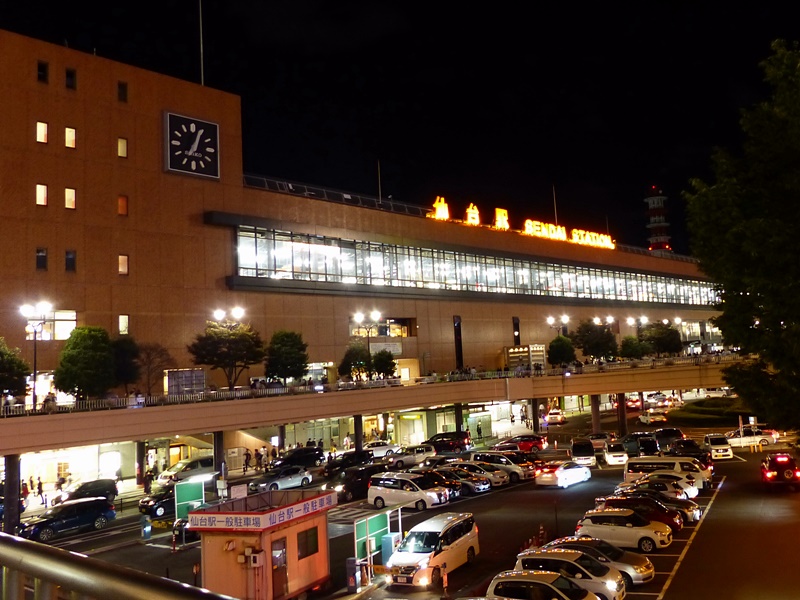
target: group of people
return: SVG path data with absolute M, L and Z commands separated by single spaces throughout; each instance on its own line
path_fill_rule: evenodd
M 27 507 L 28 505 L 28 497 L 32 494 L 40 499 L 41 504 L 46 504 L 46 499 L 43 488 L 43 482 L 39 476 L 34 484 L 33 476 L 30 476 L 28 482 L 22 480 L 20 492 L 20 496 Z
M 249 449 L 245 449 L 243 460 L 243 473 L 247 473 L 251 468 L 257 472 L 263 469 L 265 469 L 270 462 L 278 457 L 278 453 L 277 449 L 274 445 L 270 451 L 265 445 L 260 448 L 256 448 L 252 453 Z M 255 457 L 255 463 L 252 462 Z

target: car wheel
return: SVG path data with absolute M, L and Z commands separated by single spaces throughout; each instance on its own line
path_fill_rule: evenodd
M 769 441 L 766 439 L 761 439 L 759 442 L 760 445 L 765 446 L 769 445 Z
M 441 579 L 441 574 L 439 568 L 434 568 L 431 574 L 430 588 L 435 588 L 439 583 Z
M 307 487 L 309 484 L 310 483 L 308 478 L 304 477 L 301 481 L 301 487 Z
M 54 537 L 55 533 L 53 529 L 45 527 L 39 531 L 38 540 L 42 542 L 46 542 L 50 540 Z
M 385 502 L 383 498 L 379 497 L 376 497 L 374 501 L 374 506 L 378 509 L 383 509 L 385 506 Z
M 654 541 L 650 538 L 644 537 L 639 540 L 638 544 L 638 548 L 644 553 L 651 553 L 656 549 L 656 545 Z
M 398 460 L 397 462 L 396 460 L 395 466 L 397 469 L 401 469 L 404 467 L 404 463 L 402 460 Z
M 314 465 L 318 467 L 321 466 L 323 461 L 321 459 L 317 459 L 316 461 L 315 459 Z
M 270 485 L 268 489 L 271 491 L 275 491 L 279 489 L 279 487 L 277 483 L 274 483 Z
M 475 553 L 474 548 L 470 547 L 467 551 L 467 563 L 470 564 L 474 561 L 475 557 Z
M 93 525 L 94 525 L 94 529 L 99 530 L 105 528 L 108 522 L 108 519 L 104 516 L 101 515 L 96 518 Z
M 688 514 L 684 511 L 678 511 L 684 523 L 689 523 L 690 521 Z
M 418 500 L 415 504 L 415 508 L 419 511 L 425 511 L 427 506 L 424 500 Z
M 520 479 L 518 474 L 516 473 L 511 473 L 510 476 L 510 482 L 513 483 L 518 483 Z
M 390 449 L 385 452 L 384 456 L 388 456 L 393 454 L 394 453 L 393 450 Z
M 625 583 L 626 589 L 626 590 L 630 591 L 631 587 L 633 586 L 633 582 L 632 578 L 628 573 L 622 572 L 621 573 L 621 574 Z
M 353 495 L 352 491 L 349 491 L 349 490 L 344 493 L 344 500 L 347 502 L 351 502 L 353 499 Z
M 166 510 L 164 506 L 159 506 L 154 509 L 154 513 L 156 517 L 161 517 L 165 515 Z

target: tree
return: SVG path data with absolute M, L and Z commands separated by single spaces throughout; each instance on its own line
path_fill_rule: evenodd
M 773 54 L 762 63 L 766 81 L 772 90 L 769 99 L 743 112 L 740 122 L 744 134 L 741 149 L 737 152 L 718 150 L 712 156 L 713 182 L 691 180 L 693 191 L 683 194 L 688 204 L 688 222 L 693 254 L 700 260 L 700 268 L 719 286 L 715 307 L 722 313 L 713 320 L 721 330 L 727 343 L 759 356 L 755 363 L 726 369 L 726 381 L 735 387 L 741 398 L 759 417 L 783 428 L 800 427 L 800 264 L 792 254 L 800 228 L 800 53 L 797 43 L 789 44 L 779 40 L 772 44 Z
M 54 384 L 57 389 L 74 395 L 79 402 L 90 397 L 101 397 L 115 384 L 115 371 L 114 352 L 109 335 L 103 328 L 84 326 L 73 329 L 59 357 L 59 364 L 54 373 Z
M 0 337 L 0 400 L 8 396 L 23 396 L 27 390 L 27 384 L 26 380 L 28 375 L 31 371 L 29 366 L 20 356 L 20 351 L 18 348 L 12 349 L 8 346 L 4 338 Z
M 140 350 L 138 345 L 132 337 L 125 335 L 111 341 L 114 355 L 115 373 L 115 385 L 123 385 L 125 395 L 128 396 L 128 386 L 140 380 L 141 368 L 137 360 L 138 359 Z
M 204 333 L 197 335 L 195 339 L 187 348 L 188 352 L 192 355 L 194 364 L 210 366 L 212 370 L 219 369 L 224 373 L 229 389 L 233 390 L 241 373 L 252 365 L 263 362 L 266 356 L 266 348 L 259 334 L 253 330 L 249 325 L 231 321 L 220 322 L 208 321 Z
M 572 341 L 569 337 L 559 335 L 551 341 L 548 350 L 548 361 L 550 365 L 558 365 L 572 363 L 577 359 Z
M 265 372 L 267 376 L 281 379 L 286 386 L 286 378 L 302 379 L 308 371 L 309 358 L 306 351 L 308 346 L 303 340 L 301 334 L 294 332 L 281 330 L 274 333 L 267 348 L 267 355 L 265 363 Z
M 175 360 L 164 346 L 158 343 L 144 343 L 139 346 L 139 353 L 137 361 L 140 369 L 142 383 L 148 396 L 152 395 L 154 385 L 163 383 L 164 371 L 168 369 L 176 368 L 177 364 Z
M 619 353 L 621 357 L 631 359 L 640 359 L 653 352 L 653 347 L 647 342 L 640 341 L 636 336 L 625 336 L 621 341 Z
M 386 349 L 384 349 L 375 353 L 372 359 L 373 368 L 377 375 L 386 378 L 394 376 L 396 370 L 397 364 L 393 357 L 392 352 Z
M 617 348 L 615 335 L 607 325 L 598 325 L 591 321 L 580 321 L 577 330 L 569 337 L 572 339 L 574 346 L 581 349 L 584 355 L 597 359 L 609 358 L 614 357 L 617 353 Z
M 683 344 L 679 332 L 669 325 L 662 322 L 657 322 L 646 325 L 642 330 L 641 337 L 643 342 L 649 344 L 656 355 L 680 353 L 683 349 Z
M 345 377 L 351 377 L 355 380 L 367 378 L 372 368 L 372 359 L 365 345 L 359 338 L 350 342 L 340 363 L 337 370 L 340 376 Z

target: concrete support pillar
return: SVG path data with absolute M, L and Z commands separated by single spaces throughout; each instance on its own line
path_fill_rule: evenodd
M 461 432 L 465 430 L 464 424 L 463 413 L 463 405 L 460 403 L 455 403 L 454 406 L 455 417 L 455 422 L 456 432 Z
M 628 434 L 627 416 L 626 397 L 626 393 L 617 393 L 617 405 L 618 435 L 621 437 Z
M 383 429 L 379 432 L 381 440 L 389 440 L 388 432 L 388 428 L 390 413 L 387 412 L 382 414 L 383 420 Z
M 359 451 L 363 450 L 363 419 L 362 415 L 354 415 L 353 420 L 354 430 L 353 434 L 354 438 L 354 444 L 355 450 Z
M 213 431 L 213 452 L 215 469 L 219 470 L 223 478 L 227 478 L 227 465 L 224 470 L 222 464 L 225 463 L 225 458 L 224 437 L 222 431 Z
M 12 454 L 4 456 L 5 468 L 4 501 L 3 530 L 4 532 L 12 535 L 16 535 L 16 528 L 19 523 L 20 515 L 19 507 L 20 491 L 20 454 Z
M 142 485 L 144 482 L 144 476 L 146 469 L 146 442 L 142 441 L 136 441 L 135 444 L 136 479 L 137 485 Z
M 529 417 L 533 426 L 533 430 L 536 434 L 541 433 L 540 405 L 547 406 L 547 400 L 535 398 L 531 400 L 530 412 Z
M 592 394 L 590 397 L 591 419 L 592 425 L 592 432 L 597 433 L 601 431 L 600 414 L 600 394 Z
M 278 425 L 278 449 L 285 449 L 286 445 L 286 425 Z

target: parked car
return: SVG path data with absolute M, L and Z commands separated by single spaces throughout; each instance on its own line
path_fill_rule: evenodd
M 761 462 L 761 480 L 764 485 L 769 487 L 781 485 L 790 487 L 795 491 L 800 491 L 800 470 L 797 465 L 794 457 L 786 453 L 773 453 L 766 456 Z
M 757 429 L 746 427 L 740 430 L 738 429 L 728 432 L 725 434 L 731 447 L 746 447 L 759 444 L 763 446 L 767 446 L 775 441 L 773 436 L 761 429 Z
M 486 598 L 534 598 L 545 598 L 549 600 L 599 600 L 596 595 L 580 587 L 572 580 L 557 573 L 549 571 L 504 571 L 495 576 L 489 584 L 486 594 Z
M 534 434 L 522 434 L 506 439 L 507 442 L 517 444 L 522 452 L 529 453 L 548 449 L 548 442 L 545 436 Z
M 625 465 L 629 458 L 624 446 L 620 443 L 616 442 L 605 443 L 603 454 L 606 464 L 610 466 L 621 465 Z
M 691 523 L 699 521 L 702 515 L 702 511 L 699 505 L 695 501 L 684 498 L 680 498 L 666 494 L 654 489 L 647 489 L 640 487 L 624 489 L 614 495 L 634 497 L 647 497 L 652 498 L 660 502 L 669 508 L 676 510 L 681 516 L 684 523 Z
M 653 564 L 647 557 L 640 554 L 624 550 L 599 538 L 568 536 L 551 541 L 540 548 L 542 549 L 557 548 L 563 548 L 579 550 L 592 557 L 617 569 L 625 580 L 626 586 L 639 585 L 651 581 L 655 575 L 655 570 Z
M 471 513 L 460 513 L 446 512 L 431 518 L 411 528 L 403 540 L 386 563 L 386 568 L 397 569 L 399 573 L 386 575 L 387 585 L 436 586 L 441 579 L 442 569 L 446 567 L 448 573 L 463 565 L 471 564 L 480 551 L 478 528 Z
M 515 570 L 532 570 L 547 571 L 558 573 L 570 579 L 580 587 L 609 600 L 622 600 L 625 596 L 625 582 L 620 572 L 615 568 L 602 563 L 593 557 L 578 550 L 562 548 L 538 548 L 524 551 L 518 554 Z
M 55 505 L 70 500 L 76 500 L 82 498 L 91 498 L 102 497 L 112 503 L 118 494 L 115 480 L 111 479 L 100 479 L 84 482 L 76 482 L 51 498 L 51 505 Z
M 474 462 L 468 461 L 463 461 L 457 464 L 461 468 L 473 474 L 485 477 L 489 480 L 492 487 L 497 487 L 509 484 L 510 480 L 507 472 L 501 469 L 496 465 L 478 461 Z
M 672 542 L 672 531 L 670 527 L 662 523 L 649 521 L 632 510 L 628 509 L 611 509 L 589 510 L 578 522 L 576 530 L 576 536 L 586 535 L 601 539 L 618 546 L 630 548 L 637 548 L 645 554 L 669 547 Z
M 450 455 L 436 455 L 427 457 L 421 465 L 427 468 L 437 468 L 442 466 L 446 466 L 452 463 L 456 463 L 461 461 L 461 458 Z
M 375 463 L 350 467 L 338 472 L 331 480 L 323 484 L 320 488 L 324 491 L 332 489 L 337 492 L 339 502 L 350 502 L 359 498 L 366 498 L 371 476 L 378 473 L 385 472 L 388 468 L 388 464 L 380 462 L 381 463 Z
M 401 446 L 385 440 L 376 440 L 364 444 L 363 448 L 366 450 L 371 450 L 375 458 L 382 457 L 388 454 L 391 454 L 399 450 Z
M 644 478 L 633 482 L 620 484 L 615 488 L 614 495 L 626 494 L 630 491 L 637 491 L 642 490 L 655 491 L 675 498 L 688 499 L 687 493 L 683 487 L 674 481 Z
M 461 497 L 463 485 L 457 478 L 445 473 L 441 473 L 436 470 L 427 468 L 417 467 L 418 468 L 409 469 L 408 472 L 421 474 L 426 479 L 433 485 L 446 488 L 448 491 L 448 502 L 451 502 Z
M 442 453 L 447 452 L 458 453 L 466 451 L 472 448 L 473 444 L 469 433 L 465 431 L 452 431 L 435 434 L 423 443 L 434 447 L 437 453 Z
M 545 422 L 549 425 L 560 425 L 566 423 L 566 417 L 562 410 L 557 408 L 554 408 L 549 411 L 545 417 Z
M 556 486 L 565 488 L 576 483 L 587 481 L 591 478 L 591 470 L 587 467 L 579 464 L 573 461 L 552 461 L 541 466 L 536 477 L 536 484 L 543 486 Z
M 436 451 L 433 446 L 424 443 L 423 445 L 405 446 L 396 452 L 385 457 L 387 461 L 392 469 L 402 469 L 407 468 L 424 463 L 425 460 L 436 455 Z
M 646 497 L 624 496 L 608 496 L 595 498 L 595 509 L 614 508 L 629 508 L 651 521 L 658 521 L 670 526 L 674 532 L 680 531 L 683 527 L 683 519 L 681 515 L 678 511 L 669 508 L 660 502 L 652 498 Z
M 704 438 L 702 448 L 710 453 L 712 460 L 733 458 L 734 454 L 728 439 L 724 434 L 718 433 L 705 434 Z
M 594 443 L 588 438 L 577 437 L 572 439 L 569 451 L 569 455 L 572 461 L 584 466 L 591 467 L 597 466 Z
M 116 514 L 114 505 L 104 498 L 95 497 L 65 501 L 48 509 L 40 515 L 24 519 L 18 527 L 17 536 L 42 542 L 47 542 L 55 537 L 88 529 L 100 530 L 106 527 L 109 521 L 115 518 Z
M 509 456 L 506 452 L 488 450 L 490 451 L 477 451 L 469 452 L 465 457 L 467 460 L 492 464 L 509 474 L 509 482 L 516 483 L 522 480 L 533 479 L 535 476 L 535 465 L 519 457 Z
M 617 440 L 620 443 L 624 446 L 629 456 L 634 457 L 639 456 L 639 452 L 640 452 L 638 440 L 643 437 L 652 437 L 652 432 L 645 432 L 639 431 L 629 433 Z
M 362 451 L 354 450 L 347 451 L 325 464 L 322 473 L 323 477 L 328 478 L 349 467 L 371 463 L 375 460 L 372 449 L 360 450 Z
M 713 479 L 713 467 L 705 464 L 698 459 L 688 456 L 654 456 L 628 459 L 625 469 L 625 481 L 632 481 L 650 473 L 674 473 L 683 475 L 687 481 L 696 485 L 701 488 L 710 487 Z
M 616 440 L 616 435 L 611 432 L 598 432 L 596 433 L 589 434 L 585 437 L 590 440 L 596 451 L 603 451 L 606 444 L 612 442 Z
M 153 518 L 159 518 L 175 514 L 175 506 L 174 485 L 157 486 L 147 495 L 140 499 L 138 506 L 140 513 L 147 515 Z
M 160 473 L 156 478 L 156 482 L 162 485 L 192 477 L 204 475 L 211 477 L 215 472 L 213 455 L 182 459 Z
M 4 515 L 4 497 L 0 496 L 0 519 L 2 519 Z M 25 502 L 21 497 L 19 500 L 19 514 L 22 514 L 25 510 Z
M 706 449 L 702 447 L 693 439 L 687 438 L 674 440 L 664 452 L 664 456 L 689 457 L 694 458 L 698 460 L 706 466 L 713 469 L 713 463 L 710 452 Z
M 653 436 L 657 440 L 659 447 L 662 451 L 666 450 L 672 442 L 678 439 L 685 439 L 687 436 L 683 433 L 681 429 L 674 427 L 666 427 L 657 429 L 653 432 Z
M 696 497 L 699 492 L 694 476 L 690 474 L 678 473 L 671 471 L 655 471 L 632 481 L 620 483 L 616 489 L 624 489 L 627 487 L 634 487 L 657 481 L 673 484 L 679 487 L 684 493 L 683 497 L 691 499 Z
M 302 447 L 297 447 L 290 450 L 283 456 L 277 458 L 269 464 L 273 467 L 284 465 L 295 465 L 307 467 L 320 466 L 326 462 L 326 456 L 322 448 L 315 446 L 306 446 Z
M 661 451 L 657 441 L 653 436 L 642 436 L 637 440 L 638 450 L 638 456 L 640 457 L 661 456 Z
M 376 508 L 381 509 L 388 505 L 412 505 L 418 510 L 422 511 L 430 506 L 447 503 L 449 494 L 446 488 L 434 485 L 420 474 L 388 472 L 374 475 L 370 478 L 368 492 L 368 501 L 373 504 Z
M 491 484 L 488 478 L 474 474 L 460 467 L 456 464 L 436 468 L 436 471 L 458 480 L 462 485 L 462 495 L 471 494 L 473 495 L 489 491 L 491 490 Z
M 521 452 L 521 448 L 518 444 L 514 443 L 506 442 L 500 442 L 493 445 L 490 449 L 494 451 L 502 451 L 500 452 L 506 451 Z
M 252 480 L 248 485 L 248 491 L 251 493 L 256 493 L 296 487 L 307 487 L 312 482 L 312 474 L 304 467 L 300 465 L 283 464 L 279 466 L 272 468 Z

